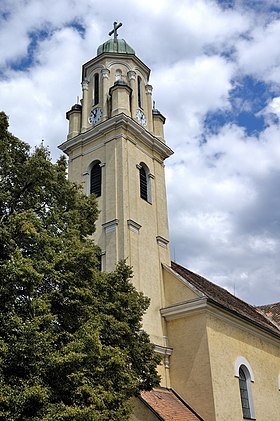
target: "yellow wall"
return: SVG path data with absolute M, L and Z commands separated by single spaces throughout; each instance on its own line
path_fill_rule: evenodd
M 179 279 L 172 273 L 171 274 L 169 270 L 164 268 L 163 271 L 164 284 L 165 306 L 169 306 L 177 303 L 198 298 L 198 294 L 189 288 Z
M 207 319 L 207 333 L 209 344 L 210 359 L 213 382 L 213 390 L 215 398 L 216 421 L 238 420 L 242 420 L 242 411 L 240 399 L 238 378 L 234 377 L 234 367 L 237 357 L 242 356 L 248 361 L 253 371 L 255 382 L 251 383 L 256 420 L 264 421 L 268 420 L 275 421 L 280 420 L 280 393 L 277 386 L 277 380 L 280 368 L 280 348 L 263 337 L 258 337 L 254 334 L 237 327 L 232 324 L 213 315 L 209 315 Z
M 135 398 L 132 403 L 133 409 L 133 413 L 129 419 L 129 421 L 158 421 L 159 418 L 139 399 Z
M 167 321 L 167 328 L 169 345 L 174 348 L 171 359 L 170 372 L 171 386 L 207 421 L 238 421 L 243 419 L 239 389 L 239 382 L 235 374 L 235 362 L 239 356 L 246 359 L 253 371 L 255 381 L 251 384 L 255 416 L 258 421 L 278 421 L 280 412 L 280 393 L 278 387 L 278 377 L 280 369 L 280 344 L 259 329 L 251 328 L 249 324 L 232 317 L 225 317 L 225 312 L 209 307 L 207 311 L 198 314 Z
M 205 313 L 168 321 L 167 326 L 169 345 L 174 348 L 170 362 L 170 371 L 171 387 L 200 415 L 207 421 L 215 421 L 212 384 L 212 377 L 210 365 Z

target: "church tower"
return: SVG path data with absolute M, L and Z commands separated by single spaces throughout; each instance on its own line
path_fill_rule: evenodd
M 86 194 L 95 193 L 100 211 L 93 240 L 101 249 L 101 271 L 113 271 L 118 261 L 125 259 L 133 269 L 133 282 L 136 288 L 150 298 L 150 305 L 143 319 L 143 326 L 155 346 L 156 351 L 161 354 L 163 363 L 157 368 L 162 379 L 160 388 L 142 392 L 140 399 L 135 400 L 131 421 L 140 421 L 164 419 L 184 419 L 215 421 L 249 419 L 279 419 L 280 362 L 279 358 L 280 340 L 279 326 L 272 322 L 259 311 L 206 279 L 170 260 L 166 194 L 165 187 L 164 162 L 173 152 L 165 143 L 163 129 L 165 118 L 152 104 L 152 87 L 149 83 L 150 70 L 136 55 L 133 49 L 122 39 L 118 39 L 117 30 L 122 25 L 115 22 L 114 29 L 108 34 L 114 37 L 98 47 L 96 56 L 82 66 L 82 100 L 71 108 L 66 115 L 69 122 L 69 132 L 66 140 L 59 148 L 69 156 L 69 179 L 81 185 Z
M 100 212 L 94 237 L 95 242 L 102 250 L 101 267 L 102 271 L 113 271 L 119 260 L 124 259 L 133 269 L 133 282 L 136 288 L 151 299 L 151 304 L 143 321 L 144 329 L 150 334 L 151 340 L 160 349 L 165 349 L 165 326 L 159 310 L 163 307 L 163 291 L 162 264 L 170 266 L 169 240 L 164 167 L 164 160 L 174 152 L 165 144 L 163 128 L 165 117 L 152 106 L 152 87 L 149 83 L 150 70 L 135 54 L 134 50 L 122 39 L 118 39 L 117 29 L 122 25 L 115 22 L 113 31 L 108 34 L 114 37 L 98 47 L 96 56 L 82 66 L 82 97 L 81 104 L 75 104 L 66 115 L 69 122 L 69 132 L 66 140 L 59 148 L 69 156 L 69 179 L 82 185 L 86 194 L 94 193 L 97 197 Z

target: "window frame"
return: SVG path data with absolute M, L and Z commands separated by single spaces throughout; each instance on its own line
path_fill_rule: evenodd
M 251 383 L 254 383 L 254 375 L 251 367 L 249 363 L 245 358 L 240 356 L 237 359 L 235 363 L 235 375 L 238 379 L 239 384 L 238 385 L 239 387 L 240 401 L 242 412 L 243 419 L 252 419 L 252 420 L 256 419 L 255 417 L 253 400 Z M 244 405 L 244 399 L 247 399 L 249 408 Z M 244 375 L 244 379 L 241 378 L 240 369 Z M 246 389 L 240 387 L 245 384 Z M 247 414 L 246 409 L 248 409 L 248 413 Z M 247 396 L 244 396 L 245 392 Z

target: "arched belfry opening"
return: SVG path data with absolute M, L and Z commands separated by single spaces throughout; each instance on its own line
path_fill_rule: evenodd
M 93 106 L 97 105 L 99 103 L 100 99 L 100 78 L 98 73 L 95 73 L 93 79 Z
M 92 166 L 90 172 L 90 194 L 94 194 L 96 197 L 100 197 L 102 192 L 102 175 L 101 162 L 99 161 L 95 161 Z
M 145 163 L 141 162 L 138 166 L 139 172 L 139 179 L 140 197 L 146 201 L 150 203 L 152 202 L 151 193 L 151 178 L 149 169 Z

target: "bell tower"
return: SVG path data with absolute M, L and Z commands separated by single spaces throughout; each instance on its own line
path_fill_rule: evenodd
M 82 97 L 81 104 L 75 104 L 66 114 L 69 124 L 69 132 L 66 140 L 59 148 L 69 156 L 69 179 L 82 185 L 86 194 L 94 193 L 97 197 L 100 212 L 94 237 L 102 252 L 101 266 L 103 271 L 112 271 L 119 260 L 124 259 L 133 267 L 133 282 L 135 287 L 151 299 L 151 303 L 143 322 L 144 328 L 150 335 L 152 342 L 160 347 L 165 347 L 165 326 L 159 310 L 164 306 L 162 271 L 162 264 L 170 266 L 169 240 L 164 167 L 164 160 L 174 152 L 165 144 L 163 127 L 165 120 L 164 116 L 152 106 L 152 87 L 149 83 L 150 70 L 135 54 L 134 50 L 122 39 L 118 39 L 117 29 L 122 25 L 115 22 L 114 29 L 108 34 L 114 36 L 99 47 L 96 56 L 82 66 Z

